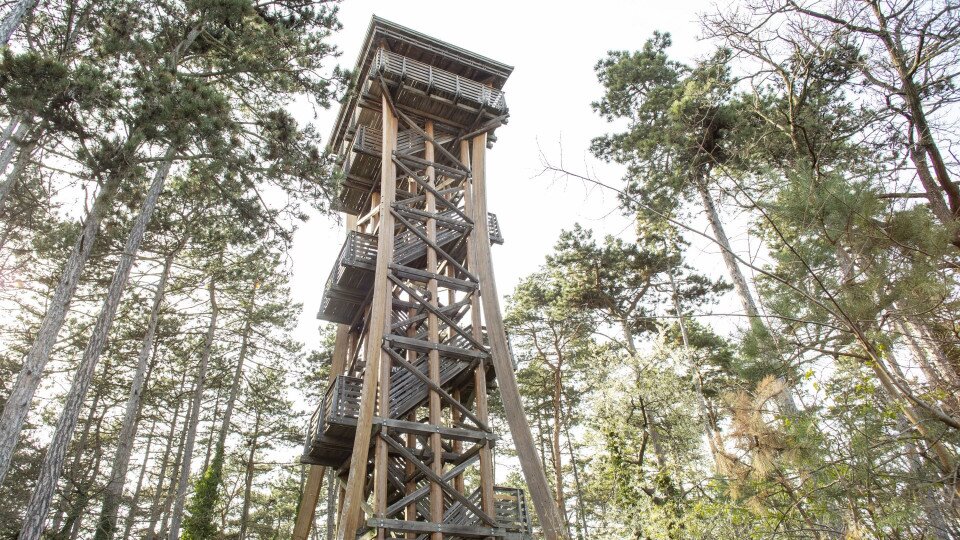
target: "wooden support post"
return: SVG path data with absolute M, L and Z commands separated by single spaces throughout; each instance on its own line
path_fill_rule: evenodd
M 314 520 L 316 507 L 326 467 L 318 465 L 310 465 L 308 476 L 301 499 L 297 517 L 292 535 L 293 540 L 307 540 Z
M 547 540 L 570 540 L 560 513 L 553 499 L 523 410 L 503 323 L 495 281 L 490 246 L 487 213 L 485 167 L 486 133 L 472 138 L 473 217 L 474 221 L 471 269 L 478 277 L 482 293 L 481 298 L 491 352 L 492 362 L 498 382 L 506 416 L 522 471 Z
M 408 496 L 416 490 L 417 486 L 414 478 L 415 468 L 413 464 L 409 462 L 405 464 L 405 472 L 407 476 L 407 481 L 405 485 L 405 495 Z M 416 502 L 412 502 L 406 506 L 404 513 L 404 518 L 408 521 L 416 521 L 418 517 Z M 406 438 L 407 446 L 411 451 L 416 450 L 417 444 L 417 438 L 415 433 L 408 433 Z M 407 361 L 412 364 L 416 362 L 418 355 L 417 351 L 407 350 Z M 412 338 L 416 336 L 416 324 L 410 324 L 407 331 L 407 336 Z M 407 421 L 416 421 L 416 412 L 412 411 L 408 415 Z M 416 534 L 412 532 L 407 532 L 406 537 L 411 540 L 416 538 Z M 417 310 L 411 309 L 408 314 L 412 318 L 416 316 Z
M 324 475 L 325 467 L 318 465 L 310 465 L 307 481 L 305 485 L 292 535 L 292 540 L 307 540 L 314 522 L 316 507 L 321 489 Z M 350 340 L 350 325 L 338 324 L 328 380 L 328 384 L 344 371 L 348 355 Z M 355 229 L 357 220 L 355 216 L 347 215 L 346 231 L 350 232 Z M 333 512 L 332 508 L 328 508 L 327 513 Z
M 390 322 L 392 292 L 387 279 L 394 247 L 394 217 L 389 210 L 395 199 L 396 183 L 396 170 L 393 160 L 389 158 L 395 150 L 398 130 L 397 118 L 391 114 L 386 95 L 383 96 L 382 139 L 381 179 L 378 247 L 374 283 L 374 292 L 371 305 L 370 322 L 365 350 L 366 360 L 361 397 L 361 408 L 351 458 L 340 523 L 337 532 L 336 540 L 354 540 L 359 521 L 363 499 L 377 391 L 377 385 L 380 374 L 381 344 Z
M 444 501 L 441 486 L 435 482 L 430 485 L 430 519 L 435 523 L 443 523 Z M 434 456 L 431 466 L 434 473 L 438 477 L 442 476 L 443 461 L 442 457 L 443 449 L 440 433 L 433 433 L 430 437 L 430 448 Z M 429 165 L 426 169 L 426 180 L 429 188 L 425 190 L 426 211 L 431 214 L 436 212 L 437 205 L 434 192 L 430 188 L 435 188 L 436 178 L 435 168 Z M 441 425 L 441 399 L 438 393 L 431 390 L 429 394 L 429 424 Z M 428 352 L 428 370 L 430 380 L 436 385 L 440 385 L 440 365 L 439 350 L 433 349 Z M 429 342 L 440 343 L 438 316 L 431 310 L 427 318 Z M 426 271 L 435 274 L 438 268 L 437 251 L 428 245 Z M 431 306 L 437 307 L 438 285 L 436 278 L 430 278 L 427 283 Z M 436 221 L 433 217 L 426 219 L 426 237 L 432 243 L 436 243 Z M 425 147 L 425 160 L 432 163 L 435 159 L 434 145 L 428 143 Z M 432 140 L 434 128 L 432 121 L 427 121 L 425 133 Z M 442 540 L 443 536 L 441 532 L 432 532 L 430 540 Z
M 491 515 L 495 515 L 495 501 L 494 497 L 495 471 L 492 460 L 492 453 L 488 445 L 484 445 L 480 451 L 480 483 L 481 505 L 482 509 Z M 486 382 L 486 363 L 482 359 L 474 370 L 474 383 L 476 410 L 477 416 L 486 426 L 489 422 L 488 400 Z M 475 290 L 471 297 L 471 322 L 474 339 L 483 344 L 483 324 L 481 319 L 480 292 Z M 475 227 L 467 238 L 467 266 L 475 274 L 478 270 L 474 247 L 479 241 Z M 468 215 L 474 216 L 476 211 L 472 183 L 467 179 L 464 186 L 464 205 Z M 461 160 L 466 163 L 471 163 L 469 141 L 460 141 Z

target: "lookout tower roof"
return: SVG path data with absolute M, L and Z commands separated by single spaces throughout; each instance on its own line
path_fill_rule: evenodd
M 329 141 L 332 147 L 337 147 L 343 139 L 348 128 L 350 113 L 356 106 L 358 98 L 357 86 L 362 84 L 370 73 L 371 66 L 377 59 L 379 50 L 383 49 L 414 61 L 422 63 L 456 76 L 475 81 L 496 90 L 500 90 L 513 70 L 513 67 L 424 34 L 374 15 L 371 19 L 361 51 L 354 69 L 354 85 L 349 96 L 343 102 L 333 131 Z

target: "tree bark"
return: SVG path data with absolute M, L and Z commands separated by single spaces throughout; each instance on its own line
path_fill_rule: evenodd
M 24 17 L 35 7 L 37 0 L 18 0 L 11 10 L 7 15 L 0 23 L 0 46 L 6 46 L 13 34 L 21 24 Z
M 46 517 L 63 465 L 63 459 L 76 425 L 79 411 L 93 377 L 98 360 L 106 344 L 110 329 L 147 227 L 175 156 L 175 148 L 170 146 L 154 177 L 138 215 L 129 234 L 125 247 L 108 289 L 108 293 L 67 398 L 43 464 L 38 482 L 25 511 L 26 517 L 19 540 L 36 540 L 40 537 Z
M 261 417 L 260 410 L 256 408 L 254 429 L 252 439 L 250 443 L 250 449 L 246 466 L 244 494 L 238 540 L 245 540 L 246 536 L 251 498 L 252 485 L 254 474 L 254 460 L 260 431 Z M 328 508 L 328 512 L 332 511 Z
M 58 334 L 64 322 L 69 304 L 75 292 L 84 266 L 90 255 L 103 216 L 112 205 L 121 181 L 121 174 L 111 174 L 100 190 L 89 213 L 86 217 L 82 231 L 69 256 L 33 343 L 27 355 L 0 416 L 0 484 L 2 484 L 8 471 L 19 435 L 29 411 L 30 405 Z
M 745 313 L 749 318 L 751 328 L 766 328 L 761 319 L 761 315 L 745 278 L 737 262 L 719 215 L 704 179 L 699 179 L 695 183 L 716 241 L 721 248 L 721 253 L 727 272 L 728 276 L 733 283 L 734 289 Z M 792 391 L 783 377 L 778 377 L 784 384 L 784 390 L 777 395 L 777 402 L 784 414 L 793 414 L 797 412 L 797 408 Z
M 553 421 L 551 442 L 554 459 L 554 468 L 556 496 L 556 503 L 567 530 L 568 537 L 571 536 L 570 523 L 568 516 L 564 491 L 564 482 L 562 466 L 561 434 L 562 424 L 562 378 L 561 369 L 559 362 L 554 374 L 554 385 L 552 398 L 553 412 Z
M 168 474 L 167 469 L 179 418 L 180 409 L 182 405 L 182 400 L 176 399 L 176 406 L 167 437 L 163 458 L 160 466 L 158 483 L 151 507 L 150 520 L 148 528 L 148 532 L 145 538 L 153 540 L 155 536 L 155 528 L 158 521 L 164 492 L 164 484 Z M 124 540 L 128 540 L 130 532 L 129 520 L 124 533 Z M 180 390 L 181 395 L 184 389 L 185 376 L 181 379 Z
M 24 140 L 30 130 L 30 122 L 20 122 L 12 138 L 0 153 L 0 174 L 4 173 L 16 153 L 17 149 L 21 149 L 17 162 L 18 166 L 22 162 L 25 155 L 27 159 L 33 146 L 28 143 L 26 145 Z M 5 175 L 2 181 L 0 181 L 0 209 L 2 209 L 7 197 L 16 181 L 16 177 L 20 174 L 16 165 L 10 174 Z M 11 124 L 15 121 L 11 120 Z
M 131 384 L 110 477 L 104 492 L 103 504 L 96 532 L 94 536 L 95 540 L 112 540 L 117 526 L 117 516 L 134 440 L 136 436 L 139 412 L 147 367 L 150 357 L 168 277 L 176 254 L 171 252 L 166 257 L 160 279 L 155 292 L 145 334 L 142 340 L 137 363 Z
M 690 361 L 691 376 L 694 380 L 698 406 L 702 423 L 714 465 L 716 471 L 719 466 L 719 449 L 716 440 L 716 436 L 703 388 L 702 377 L 696 360 L 692 355 L 684 313 L 681 306 L 672 269 L 668 274 L 673 305 L 677 315 L 683 346 Z
M 219 311 L 216 299 L 216 281 L 212 275 L 208 287 L 211 310 L 211 317 L 206 335 L 191 406 L 192 410 L 187 427 L 183 456 L 180 472 L 180 479 L 172 512 L 168 540 L 178 540 L 182 522 L 187 488 L 189 483 L 192 458 L 203 395 L 205 386 L 207 369 L 212 351 Z
M 171 516 L 172 505 L 181 482 L 189 480 L 181 477 L 180 473 L 181 467 L 184 457 L 184 450 L 187 436 L 187 432 L 190 428 L 190 420 L 193 416 L 193 404 L 191 400 L 186 413 L 185 422 L 179 438 L 178 446 L 173 468 L 174 475 L 171 481 L 170 487 L 165 497 L 164 506 L 162 512 L 162 520 L 160 534 L 152 538 L 151 540 L 165 536 L 168 530 L 168 526 Z M 196 388 L 197 380 L 194 385 L 194 389 Z
M 144 453 L 144 457 L 137 483 L 130 504 L 130 510 L 127 516 L 125 528 L 125 535 L 129 534 L 138 515 L 139 500 L 142 492 L 142 488 L 150 460 L 150 453 L 155 436 L 154 431 L 156 424 L 156 419 L 151 424 Z

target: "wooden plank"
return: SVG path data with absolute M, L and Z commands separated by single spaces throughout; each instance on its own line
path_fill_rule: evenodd
M 402 280 L 391 274 L 391 280 L 417 302 L 418 302 L 433 315 L 435 315 L 446 323 L 450 329 L 456 332 L 475 348 L 481 351 L 487 352 L 486 347 L 472 337 L 467 331 L 462 328 L 454 321 L 448 317 L 443 312 L 436 304 L 435 293 L 432 294 L 430 298 L 424 298 L 413 288 L 406 285 Z M 436 281 L 435 279 L 430 281 L 436 289 Z
M 444 504 L 442 489 L 445 484 L 442 481 L 443 461 L 434 459 L 429 470 L 416 460 L 412 463 L 423 472 L 429 472 L 436 480 L 430 486 L 430 520 L 437 523 L 443 522 Z M 429 217 L 426 221 L 426 240 L 428 244 L 426 271 L 435 274 L 438 268 L 438 256 L 436 220 Z M 435 167 L 429 165 L 426 169 L 426 182 L 422 181 L 415 174 L 412 178 L 425 189 L 426 212 L 436 213 Z M 439 352 L 435 349 L 428 352 L 428 378 L 434 388 L 440 386 L 440 363 Z M 436 425 L 441 423 L 441 403 L 439 393 L 429 392 L 428 414 L 430 423 Z M 434 310 L 430 308 L 427 321 L 428 338 L 431 342 L 440 343 L 438 319 Z M 427 282 L 431 308 L 435 308 L 437 303 L 438 287 L 436 279 L 432 279 Z M 437 455 L 443 452 L 442 440 L 439 433 L 430 433 L 430 449 Z M 425 160 L 432 163 L 435 158 L 433 145 L 428 144 L 425 148 Z M 432 121 L 428 121 L 424 135 L 432 140 L 434 127 Z M 443 536 L 440 532 L 432 532 L 431 540 L 442 540 Z M 391 437 L 384 431 L 380 436 L 389 442 Z M 445 198 L 439 197 L 443 201 L 449 203 Z M 419 301 L 418 295 L 413 296 Z M 407 116 L 407 121 L 412 123 Z
M 366 521 L 369 527 L 378 527 L 399 532 L 426 533 L 433 535 L 461 537 L 479 538 L 492 537 L 504 537 L 505 531 L 499 528 L 490 528 L 474 526 L 436 523 L 417 521 L 372 518 Z
M 492 353 L 491 358 L 495 371 L 506 416 L 524 476 L 547 540 L 569 540 L 563 520 L 551 493 L 523 408 L 505 333 L 494 276 L 488 227 L 487 212 L 485 166 L 486 134 L 480 134 L 472 140 L 472 164 L 474 220 L 472 251 L 476 272 L 480 281 L 481 299 Z
M 388 326 L 391 312 L 391 293 L 387 279 L 394 241 L 394 225 L 393 214 L 387 210 L 394 201 L 396 185 L 396 170 L 393 160 L 383 159 L 381 163 L 381 206 L 377 261 L 366 350 L 367 354 L 360 414 L 350 465 L 341 518 L 337 533 L 336 540 L 354 540 L 359 521 L 366 475 L 377 390 L 381 352 L 380 344 Z M 395 147 L 398 128 L 397 118 L 389 113 L 387 97 L 383 96 L 383 150 L 392 152 Z
M 486 441 L 495 442 L 497 438 L 495 434 L 477 430 L 473 430 L 464 428 L 443 426 L 438 424 L 426 424 L 419 422 L 412 422 L 404 420 L 377 417 L 373 420 L 375 425 L 385 426 L 392 429 L 406 433 L 414 433 L 427 436 L 435 434 L 440 435 L 441 438 L 468 441 Z
M 402 348 L 415 350 L 428 354 L 432 349 L 442 353 L 446 356 L 469 361 L 490 356 L 486 353 L 447 345 L 442 343 L 438 343 L 396 335 L 396 334 L 385 335 L 386 340 Z
M 480 453 L 480 486 L 481 506 L 487 513 L 495 513 L 494 488 L 495 475 L 492 452 L 489 447 L 483 447 Z M 489 415 L 486 374 L 486 363 L 481 359 L 474 371 L 474 392 L 477 415 L 483 422 L 488 422 Z M 471 304 L 471 323 L 473 335 L 476 340 L 482 343 L 484 339 L 481 315 L 480 297 L 482 293 L 478 290 L 470 296 Z M 470 234 L 467 239 L 467 267 L 475 271 L 477 265 L 476 256 L 473 250 L 477 242 L 477 234 Z M 467 213 L 475 216 L 475 208 L 472 181 L 472 176 L 470 183 L 464 191 L 464 206 Z M 470 144 L 466 141 L 461 141 L 460 146 L 461 157 L 463 161 L 472 163 L 470 156 Z
M 426 197 L 428 201 L 432 195 L 435 202 L 438 200 L 451 211 L 457 214 L 466 223 L 472 225 L 472 220 L 465 214 L 454 204 L 443 197 L 439 193 L 434 187 L 435 179 L 426 181 L 422 180 L 419 175 L 404 164 L 398 157 L 394 156 L 393 159 L 398 166 L 412 179 L 427 191 Z M 429 159 L 428 161 L 430 164 L 426 169 L 432 173 L 435 166 Z M 435 203 L 431 211 L 429 203 L 427 213 L 436 213 Z
M 472 280 L 477 281 L 476 277 L 470 272 L 458 261 L 451 255 L 441 248 L 425 234 L 391 208 L 390 213 L 412 232 L 427 244 L 428 248 L 432 249 L 437 253 L 441 255 L 465 275 Z

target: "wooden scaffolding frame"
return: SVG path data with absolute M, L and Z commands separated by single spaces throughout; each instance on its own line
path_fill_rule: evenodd
M 523 410 L 496 289 L 491 254 L 491 225 L 497 225 L 487 212 L 486 153 L 493 131 L 506 121 L 507 110 L 501 86 L 513 69 L 374 16 L 358 66 L 354 96 L 343 104 L 331 145 L 342 157 L 345 180 L 339 198 L 351 234 L 329 279 L 320 316 L 339 323 L 331 367 L 330 386 L 309 427 L 302 461 L 311 464 L 293 535 L 296 540 L 308 539 L 327 466 L 339 480 L 336 512 L 336 540 L 407 538 L 438 540 L 445 538 L 530 538 L 530 519 L 522 490 L 495 487 L 493 453 L 496 438 L 488 423 L 488 384 L 496 381 L 525 480 L 546 539 L 567 539 L 564 521 L 554 502 Z M 467 470 L 477 471 L 474 479 L 468 487 Z M 368 136 L 379 132 L 379 149 Z M 365 248 L 350 247 L 361 240 Z

